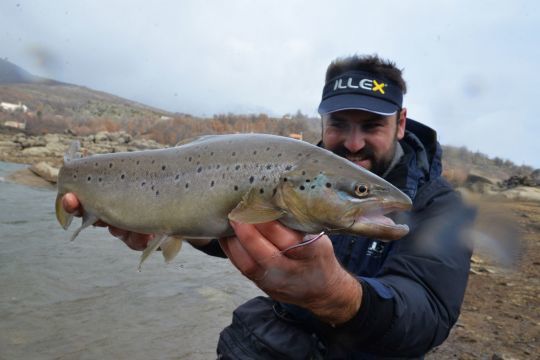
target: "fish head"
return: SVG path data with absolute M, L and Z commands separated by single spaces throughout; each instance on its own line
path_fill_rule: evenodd
M 409 230 L 407 225 L 397 224 L 386 215 L 393 212 L 409 210 L 412 205 L 411 199 L 405 194 L 388 182 L 364 169 L 352 164 L 354 171 L 334 172 L 315 170 L 297 169 L 282 176 L 276 194 L 281 207 L 300 223 L 310 230 L 321 230 L 359 235 L 385 240 L 396 240 L 406 235 Z

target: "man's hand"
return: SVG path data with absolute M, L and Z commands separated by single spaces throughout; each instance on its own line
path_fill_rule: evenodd
M 357 312 L 361 306 L 362 289 L 360 283 L 342 268 L 335 256 L 330 239 L 326 236 L 306 246 L 292 249 L 283 254 L 281 251 L 304 240 L 303 234 L 290 229 L 276 221 L 267 223 L 254 225 L 231 222 L 237 236 L 220 240 L 221 246 L 231 261 L 240 271 L 273 299 L 297 305 L 308 309 L 322 320 L 331 324 L 341 324 L 351 319 Z
M 107 224 L 100 220 L 94 225 L 109 228 L 109 232 L 114 236 L 120 239 L 130 248 L 134 250 L 141 251 L 145 249 L 149 241 L 153 238 L 153 234 L 144 234 L 136 233 L 114 227 Z M 84 211 L 82 206 L 75 194 L 71 193 L 66 193 L 62 199 L 62 204 L 66 212 L 70 213 L 76 216 L 81 216 Z

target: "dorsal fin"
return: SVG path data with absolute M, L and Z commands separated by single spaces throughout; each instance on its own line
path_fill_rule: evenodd
M 64 163 L 66 163 L 72 160 L 76 159 L 81 158 L 81 154 L 79 152 L 80 148 L 80 144 L 78 140 L 74 140 L 70 145 L 68 149 L 64 155 Z

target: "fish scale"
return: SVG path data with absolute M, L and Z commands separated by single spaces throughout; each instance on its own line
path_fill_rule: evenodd
M 84 227 L 98 219 L 117 227 L 136 232 L 181 236 L 185 238 L 215 238 L 234 235 L 228 219 L 254 223 L 277 220 L 295 229 L 307 232 L 336 229 L 352 233 L 359 233 L 356 221 L 366 208 L 410 207 L 410 199 L 386 181 L 364 169 L 328 151 L 304 142 L 279 136 L 260 134 L 235 134 L 206 136 L 178 147 L 156 150 L 96 155 L 79 159 L 73 149 L 66 156 L 58 178 L 57 218 L 66 229 L 72 217 L 62 211 L 61 196 L 69 192 L 75 193 L 85 210 Z M 354 194 L 356 185 L 367 184 L 373 190 L 369 197 L 364 198 Z M 379 229 L 377 233 L 387 238 L 396 237 L 396 229 L 403 235 L 404 228 L 397 225 L 384 231 Z

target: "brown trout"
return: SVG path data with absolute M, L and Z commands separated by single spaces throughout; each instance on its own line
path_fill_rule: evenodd
M 82 158 L 78 155 L 78 143 L 74 143 L 66 155 L 58 179 L 58 194 L 56 202 L 56 216 L 63 228 L 67 229 L 73 217 L 62 209 L 61 197 L 71 191 L 78 197 L 84 209 L 82 226 L 73 234 L 72 240 L 84 229 L 100 219 L 113 226 L 141 233 L 157 234 L 142 255 L 141 264 L 152 251 L 160 247 L 166 260 L 170 261 L 180 251 L 181 239 L 219 238 L 234 235 L 228 219 L 246 223 L 259 223 L 277 220 L 289 227 L 306 233 L 335 232 L 362 235 L 385 240 L 396 240 L 407 234 L 408 226 L 396 224 L 384 214 L 411 209 L 411 200 L 404 193 L 380 177 L 331 152 L 308 143 L 284 137 L 261 134 L 206 135 L 184 145 L 166 149 L 96 155 Z

